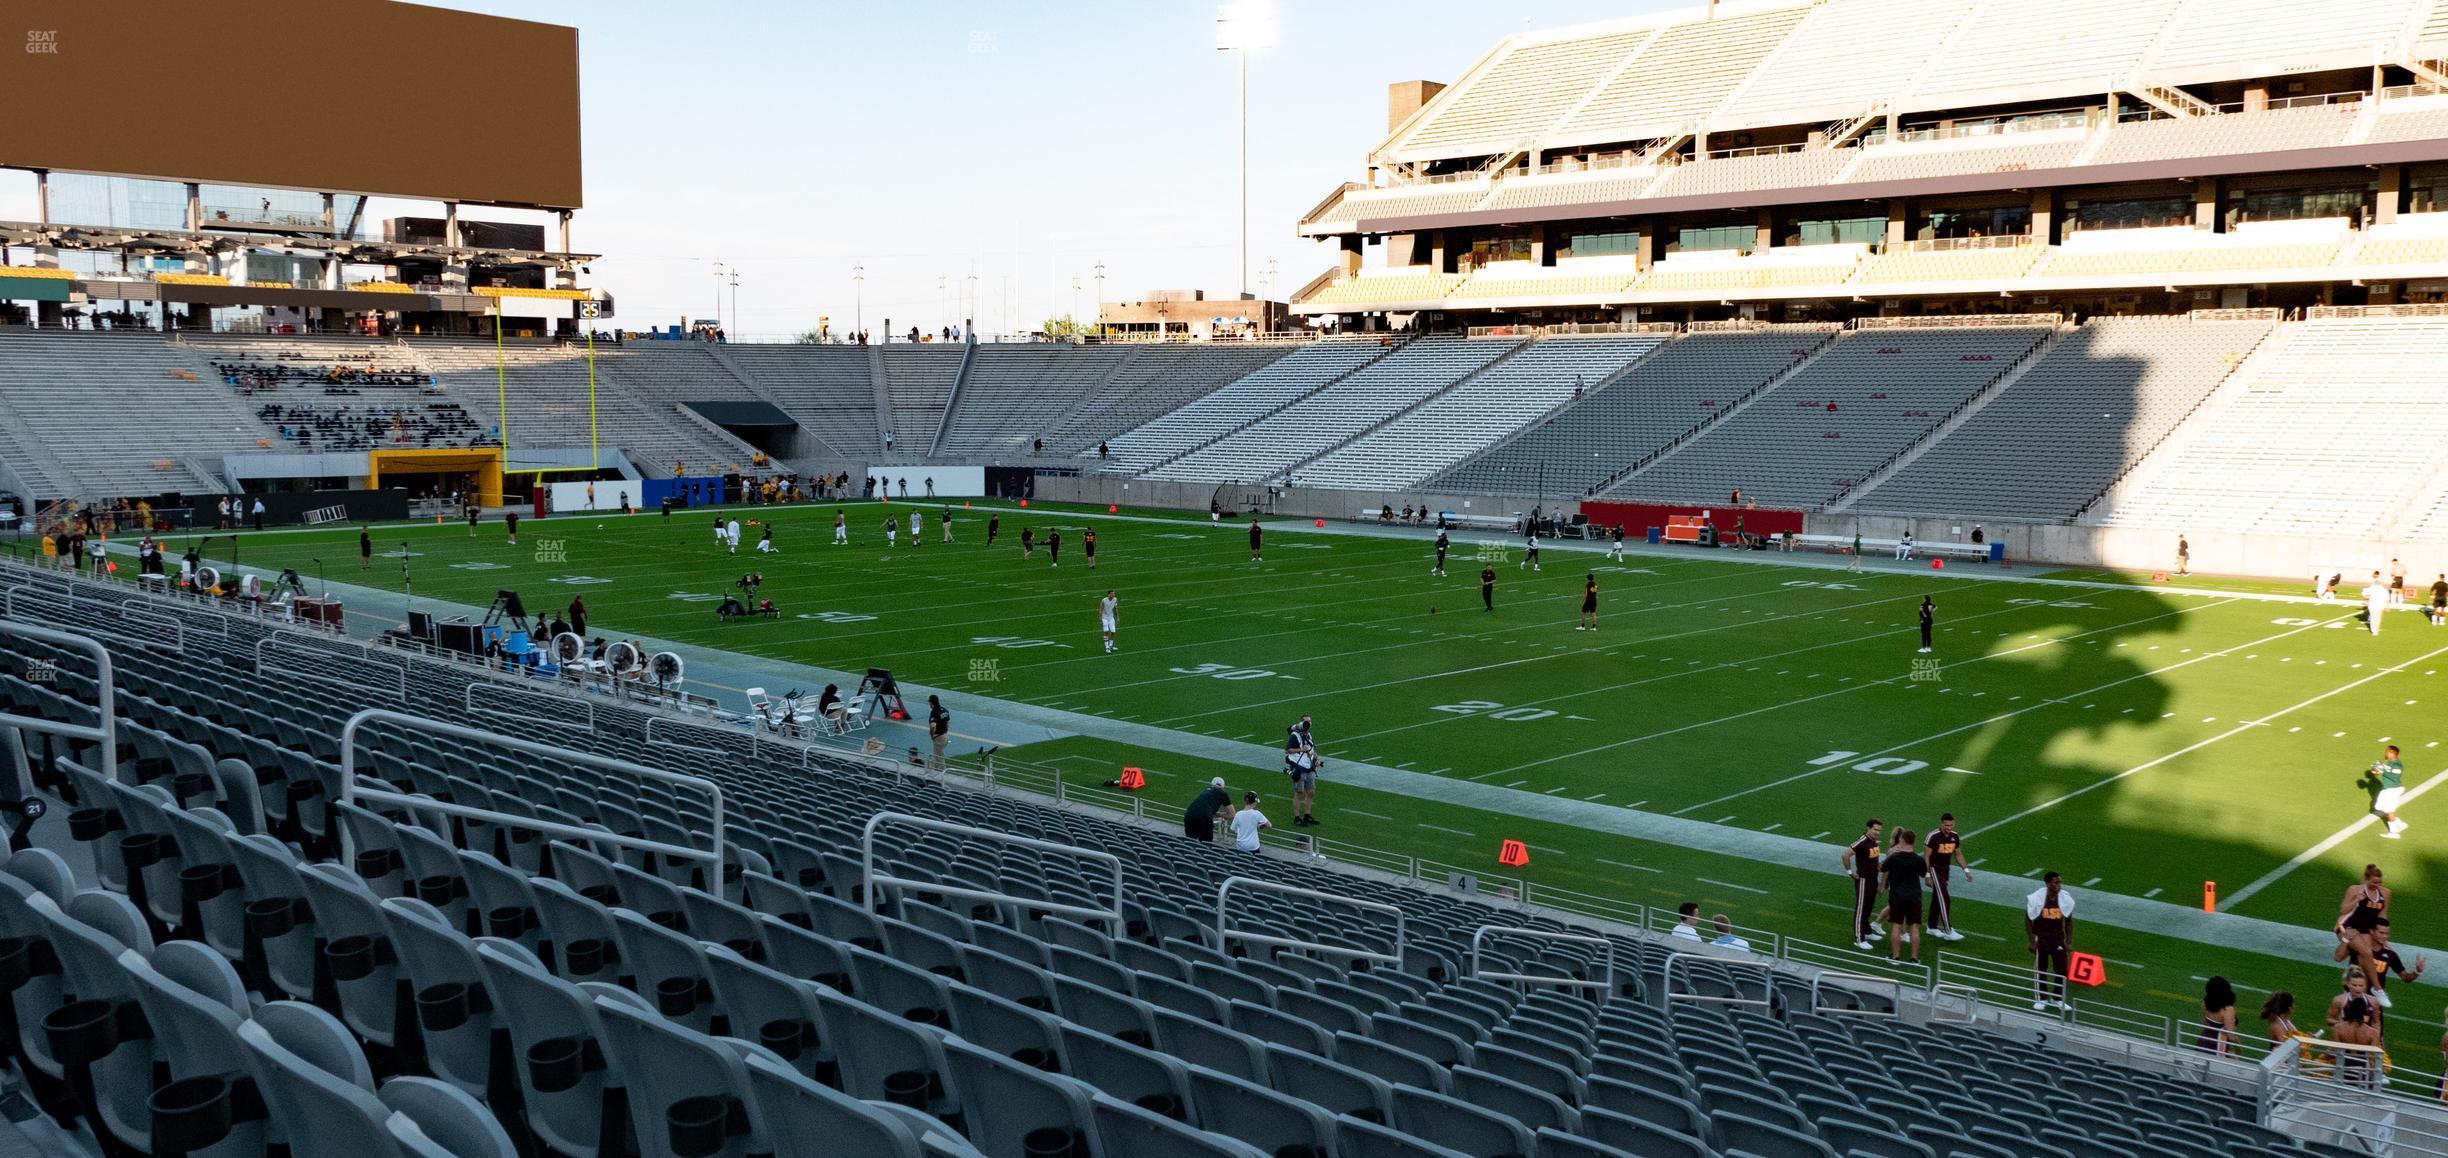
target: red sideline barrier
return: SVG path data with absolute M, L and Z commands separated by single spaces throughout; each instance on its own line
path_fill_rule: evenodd
M 1673 516 L 1697 516 L 1703 510 L 1709 511 L 1713 522 L 1730 540 L 1736 513 L 1742 517 L 1744 531 L 1756 535 L 1774 535 L 1789 531 L 1803 533 L 1804 514 L 1798 511 L 1762 509 L 1737 510 L 1722 506 L 1679 505 L 1609 502 L 1583 502 L 1579 511 L 1594 525 L 1610 527 L 1617 525 L 1625 526 L 1627 539 L 1642 539 L 1648 527 L 1664 527 Z

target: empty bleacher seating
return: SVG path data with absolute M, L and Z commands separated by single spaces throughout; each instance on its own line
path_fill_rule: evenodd
M 1730 13 L 1711 19 L 1685 19 L 1666 24 L 1634 63 L 1616 72 L 1566 116 L 1553 135 L 1568 141 L 1636 140 L 1667 136 L 1690 126 L 1716 107 L 1801 20 L 1809 8 L 1801 5 L 1783 5 L 1756 12 Z
M 265 430 L 248 405 L 184 350 L 154 332 L 71 333 L 0 330 L 0 403 L 9 410 L 8 434 L 21 453 L 7 456 L 9 463 L 71 489 L 38 496 L 93 499 L 155 495 L 170 490 L 221 491 L 221 458 L 254 451 Z M 154 465 L 167 457 L 174 465 L 167 472 Z
M 2111 493 L 2103 518 L 2109 525 L 2366 537 L 2424 481 L 2423 471 L 2373 468 L 2378 448 L 2436 447 L 2448 440 L 2448 404 L 2436 388 L 2436 370 L 2448 357 L 2448 317 L 2379 315 L 2319 317 L 2291 326 L 2239 375 L 2239 381 L 2137 469 L 2126 485 Z
M 2047 248 L 2024 239 L 1999 239 L 2009 244 L 1958 244 L 1945 241 L 1913 244 L 1890 250 L 1871 261 L 1858 278 L 1864 284 L 1890 284 L 1924 282 L 2009 280 L 2024 276 L 2047 252 Z
M 1898 97 L 1978 5 L 1978 0 L 1851 0 L 1845 3 L 1817 5 L 1710 118 L 1714 124 L 1754 126 L 1837 120 L 1874 109 Z
M 1425 110 L 1421 120 L 1406 133 L 1403 148 L 1416 152 L 1440 151 L 1445 155 L 1496 152 L 1516 146 L 1546 127 L 1582 93 L 1610 74 L 1652 37 L 1651 30 L 1644 29 L 1556 39 L 1522 38 L 1500 47 L 1493 59 L 1461 80 L 1451 94 L 1443 94 Z
M 862 346 L 727 344 L 716 347 L 714 355 L 789 414 L 831 449 L 845 456 L 862 457 L 882 451 L 870 351 Z
M 2341 144 L 2359 110 L 2358 104 L 2326 104 L 2181 118 L 2162 118 L 2113 126 L 2091 162 L 2102 165 L 2316 148 Z
M 1300 399 L 1294 406 L 1261 419 L 1196 450 L 1143 473 L 1159 480 L 1214 482 L 1255 481 L 1274 477 L 1296 464 L 1439 393 L 1520 347 L 1518 341 L 1474 340 L 1432 336 L 1409 342 L 1375 362 Z
M 1304 486 L 1407 491 L 1558 407 L 1596 388 L 1666 340 L 1662 335 L 1548 337 L 1443 394 L 1297 469 L 1296 474 Z
M 2270 74 L 2309 72 L 2322 65 L 2352 69 L 2370 67 L 2375 47 L 2395 44 L 2418 0 L 2222 0 L 2216 4 L 2189 3 L 2178 6 L 2144 67 L 2150 77 L 2175 85 L 2222 78 L 2236 66 L 2259 68 Z
M 1674 338 L 1628 370 L 1477 457 L 1431 480 L 1430 489 L 1523 496 L 1583 494 L 1630 464 L 1644 459 L 1735 404 L 1829 341 L 1831 327 L 1792 326 L 1728 332 L 1695 332 Z
M 1265 367 L 1300 347 L 1292 343 L 1159 343 L 1131 348 L 1131 357 L 1081 399 L 1076 408 L 1060 417 L 1046 436 L 1047 455 L 1067 455 L 1091 451 L 1101 442 L 1146 424 Z
M 930 451 L 967 355 L 966 345 L 928 345 L 882 347 L 883 386 L 891 410 L 888 428 L 895 438 L 891 450 L 898 456 L 924 456 Z
M 1000 456 L 1009 460 L 1027 454 L 1037 439 L 1078 409 L 1084 399 L 1133 356 L 1129 348 L 1108 346 L 1077 348 L 1053 344 L 979 345 L 936 452 L 941 456 L 957 458 Z
M 2184 420 L 2269 333 L 2275 319 L 2197 322 L 2179 318 L 2093 319 L 2054 345 L 2034 364 L 1964 422 L 1890 477 L 1849 504 L 1848 511 L 2068 521 Z
M 2044 6 L 1987 0 L 1948 49 L 1934 54 L 1929 68 L 1914 81 L 1910 102 L 1914 108 L 1941 109 L 1998 103 L 2026 92 L 2051 96 L 2101 85 L 2128 76 L 2154 43 L 2180 0 L 2067 0 Z
M 2023 359 L 2052 332 L 2043 324 L 1909 329 L 1865 329 L 1847 332 L 1803 368 L 1674 451 L 1603 492 L 1607 497 L 1664 502 L 1710 501 L 1738 489 L 1771 506 L 1814 508 L 1833 500 L 1915 442 Z
M 1110 439 L 1110 469 L 1135 472 L 1209 442 L 1270 413 L 1339 376 L 1345 375 L 1386 353 L 1388 348 L 1365 340 L 1320 342 L 1301 348 L 1179 408 Z
M 1463 275 L 1441 273 L 1430 270 L 1397 269 L 1393 270 L 1365 270 L 1357 275 L 1332 282 L 1307 299 L 1308 304 L 1318 305 L 1395 307 L 1429 305 L 1441 302 L 1463 279 Z
M 518 343 L 502 346 L 486 340 L 418 339 L 407 348 L 433 370 L 443 390 L 490 429 L 497 428 L 510 447 L 582 448 L 598 444 L 627 451 L 634 466 L 657 478 L 682 465 L 693 475 L 721 468 L 746 467 L 755 451 L 743 442 L 679 416 L 675 407 L 630 390 L 597 388 L 590 393 L 585 349 L 559 343 Z M 506 395 L 510 412 L 506 420 L 499 412 Z

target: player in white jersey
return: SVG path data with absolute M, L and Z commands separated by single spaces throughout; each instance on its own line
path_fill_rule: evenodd
M 735 518 L 728 521 L 725 528 L 725 536 L 728 553 L 735 555 L 739 544 L 741 533 L 741 523 Z
M 1624 556 L 1625 532 L 1623 526 L 1617 525 L 1611 531 L 1608 558 L 1612 561 L 1621 562 Z
M 1118 650 L 1116 641 L 1118 598 L 1114 589 L 1108 589 L 1099 605 L 1099 615 L 1104 651 L 1109 654 Z
M 841 510 L 837 508 L 833 536 L 834 545 L 848 545 L 846 514 Z
M 1531 531 L 1527 537 L 1524 557 L 1516 568 L 1527 567 L 1535 571 L 1542 570 L 1540 563 L 1540 541 L 1536 531 Z
M 921 513 L 913 510 L 909 516 L 909 531 L 914 547 L 923 543 L 923 522 Z
M 2369 584 L 2362 590 L 2369 633 L 2375 636 L 2380 633 L 2383 619 L 2391 599 L 2392 591 L 2384 583 L 2379 572 L 2374 571 Z

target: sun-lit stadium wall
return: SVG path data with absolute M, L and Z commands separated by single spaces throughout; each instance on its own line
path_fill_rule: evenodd
M 1628 537 L 1639 538 L 1650 528 L 1663 528 L 1671 518 L 1706 514 L 1722 529 L 1730 532 L 1739 516 L 1746 533 L 1774 535 L 1786 532 L 1804 533 L 1805 515 L 1797 511 L 1758 509 L 1738 511 L 1730 508 L 1696 505 L 1602 502 L 1582 502 L 1577 507 L 1591 523 L 1603 526 L 1624 526 Z
M 932 479 L 934 495 L 938 497 L 983 497 L 986 493 L 984 467 L 923 464 L 908 465 L 874 465 L 867 468 L 866 475 L 886 479 L 896 497 L 902 495 L 904 482 L 909 498 L 916 499 L 928 494 L 926 481 Z
M 586 481 L 548 483 L 550 511 L 563 515 L 582 514 L 590 511 L 617 512 L 626 498 L 634 508 L 640 504 L 639 483 L 625 480 L 605 480 L 590 484 Z M 590 485 L 595 489 L 591 500 L 589 494 Z
M 504 457 L 500 448 L 426 449 L 376 450 L 368 452 L 367 487 L 381 488 L 387 473 L 395 479 L 401 475 L 464 474 L 473 476 L 478 499 L 485 506 L 499 506 L 503 501 L 503 481 Z
M 15 113 L 0 141 L 0 165 L 140 177 L 564 208 L 581 206 L 577 32 L 574 28 L 380 0 L 194 0 L 18 0 L 0 7 L 0 35 L 11 47 L 0 75 L 0 105 Z

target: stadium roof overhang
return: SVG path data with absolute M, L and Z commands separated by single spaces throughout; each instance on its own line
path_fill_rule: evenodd
M 457 265 L 560 267 L 592 261 L 601 255 L 358 240 L 305 233 L 241 235 L 210 231 L 159 230 L 108 226 L 46 224 L 0 220 L 0 244 L 12 246 L 48 246 L 139 255 L 202 255 L 241 250 L 268 249 L 316 259 L 333 258 L 345 263 L 390 265 L 405 261 L 431 261 Z
M 1544 206 L 1358 219 L 1352 232 L 1371 235 L 1618 217 L 1646 217 L 1680 213 L 1854 201 L 1871 201 L 2044 188 L 2062 188 L 2340 168 L 2367 167 L 2448 160 L 2448 139 L 2367 144 L 2285 151 L 1968 174 L 1901 180 L 1747 190 L 1675 197 L 1574 202 Z

